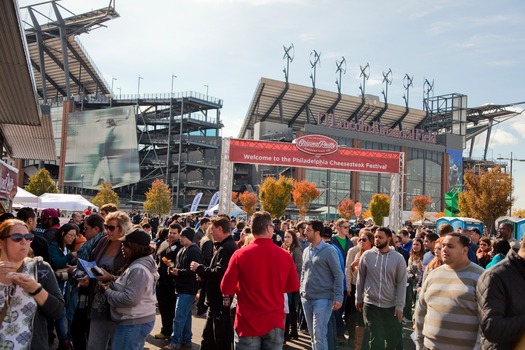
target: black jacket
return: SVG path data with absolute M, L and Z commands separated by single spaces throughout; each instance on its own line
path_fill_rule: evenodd
M 518 349 L 517 344 L 519 340 L 525 341 L 525 260 L 515 253 L 510 255 L 507 259 L 491 268 L 482 274 L 478 281 L 476 290 L 481 332 L 481 349 L 487 350 L 491 349 Z
M 343 248 L 337 238 L 336 239 L 337 234 L 335 234 L 331 239 L 333 246 L 337 247 L 342 254 L 342 255 L 344 258 L 344 264 L 346 267 L 346 257 L 349 249 L 353 247 L 353 244 L 351 240 L 347 237 L 345 237 L 346 244 L 344 250 Z
M 197 269 L 197 274 L 206 281 L 206 305 L 213 310 L 221 310 L 223 305 L 222 294 L 220 288 L 220 284 L 229 263 L 231 257 L 237 248 L 237 246 L 231 235 L 230 235 L 221 242 L 215 243 L 216 251 L 212 258 L 209 268 L 201 264 Z
M 182 248 L 177 255 L 176 268 L 178 270 L 178 274 L 175 278 L 176 284 L 176 290 L 177 294 L 185 294 L 196 295 L 198 288 L 198 283 L 196 277 L 196 273 L 191 270 L 190 267 L 191 262 L 194 261 L 200 264 L 202 261 L 201 253 L 199 247 L 193 242 L 190 246 Z

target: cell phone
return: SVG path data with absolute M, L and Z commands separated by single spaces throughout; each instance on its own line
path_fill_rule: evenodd
M 91 272 L 96 276 L 99 277 L 104 275 L 104 274 L 103 270 L 99 267 L 98 266 L 94 266 L 91 268 Z

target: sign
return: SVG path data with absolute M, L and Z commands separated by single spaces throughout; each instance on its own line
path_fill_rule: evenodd
M 334 152 L 329 154 L 309 154 L 300 149 L 297 143 L 289 143 L 235 139 L 230 139 L 230 155 L 229 160 L 236 163 L 259 164 L 263 164 L 277 166 L 285 166 L 328 169 L 364 172 L 383 173 L 398 173 L 400 168 L 400 152 L 395 152 L 381 151 L 340 147 Z M 314 149 L 313 145 L 308 145 L 310 150 Z M 312 136 L 322 136 L 320 135 L 309 135 Z
M 360 202 L 358 202 L 355 204 L 354 211 L 356 216 L 360 216 L 362 212 L 362 206 Z
M 16 194 L 17 190 L 17 179 L 18 169 L 14 168 L 15 167 L 10 166 L 2 161 L 0 161 L 0 199 L 6 199 L 12 201 Z
M 210 201 L 207 210 L 208 210 L 217 205 L 219 198 L 219 191 L 215 192 Z
M 191 206 L 190 212 L 194 212 L 198 210 L 198 206 L 200 202 L 203 195 L 202 191 L 201 193 L 200 191 L 194 198 L 194 199 Z
M 347 117 L 339 117 L 333 114 L 318 112 L 317 123 L 319 125 L 340 129 L 378 135 L 428 143 L 436 144 L 436 133 L 427 132 L 422 129 L 409 129 L 401 130 L 394 128 L 389 128 L 385 127 L 379 122 L 374 122 L 370 124 L 362 120 L 357 122 L 351 120 L 347 120 Z
M 321 135 L 306 135 L 294 140 L 294 142 L 299 150 L 308 154 L 317 155 L 326 155 L 334 153 L 338 151 L 338 145 L 336 141 L 328 137 Z

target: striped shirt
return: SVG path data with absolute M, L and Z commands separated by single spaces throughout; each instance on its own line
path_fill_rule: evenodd
M 471 350 L 479 348 L 479 323 L 476 299 L 476 283 L 484 269 L 471 262 L 465 267 L 455 271 L 447 265 L 443 265 L 430 272 L 423 284 L 415 312 L 415 340 L 417 349 L 423 349 L 423 345 L 429 349 L 467 349 Z

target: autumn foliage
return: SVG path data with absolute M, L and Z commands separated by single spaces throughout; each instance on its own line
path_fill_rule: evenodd
M 279 179 L 272 177 L 266 177 L 264 181 L 259 188 L 259 199 L 263 210 L 267 211 L 274 217 L 281 218 L 285 213 L 288 205 L 291 199 L 290 195 L 293 189 L 294 179 L 280 175 Z
M 42 167 L 35 175 L 30 177 L 29 184 L 24 188 L 29 192 L 37 196 L 39 196 L 45 193 L 60 193 L 48 170 Z
M 511 188 L 511 181 L 509 175 L 500 171 L 501 167 L 496 167 L 486 172 L 483 172 L 479 175 L 469 172 L 465 172 L 464 179 L 463 193 L 459 194 L 458 202 L 461 216 L 471 217 L 483 221 L 487 226 L 489 232 L 493 231 L 495 221 L 498 217 L 506 215 L 514 199 L 510 198 Z
M 339 216 L 347 220 L 351 219 L 355 212 L 355 204 L 351 199 L 347 198 L 340 202 L 338 209 Z
M 425 214 L 429 205 L 432 203 L 432 198 L 428 196 L 420 195 L 422 196 L 417 196 L 413 198 L 412 203 L 413 207 L 412 210 L 415 214 L 417 219 L 419 220 L 423 220 L 425 218 Z
M 383 218 L 389 215 L 390 211 L 390 197 L 387 195 L 377 193 L 373 195 L 369 205 L 369 210 L 375 224 L 380 226 L 383 225 Z
M 105 204 L 112 203 L 118 207 L 120 204 L 118 194 L 112 190 L 112 186 L 111 183 L 105 181 L 100 184 L 100 189 L 96 196 L 92 199 L 92 203 L 97 206 L 100 207 Z
M 144 203 L 144 210 L 151 213 L 162 214 L 169 214 L 171 210 L 172 200 L 171 193 L 168 185 L 163 183 L 165 182 L 161 179 L 155 179 L 146 194 L 146 200 Z
M 295 182 L 294 187 L 292 193 L 294 204 L 298 207 L 299 211 L 299 216 L 304 218 L 311 204 L 320 194 L 320 190 L 316 188 L 316 184 L 312 182 L 304 181 Z
M 256 194 L 252 192 L 246 191 L 241 194 L 238 197 L 242 205 L 243 210 L 247 213 L 248 216 L 252 216 L 254 213 L 256 209 L 258 202 L 258 198 Z

